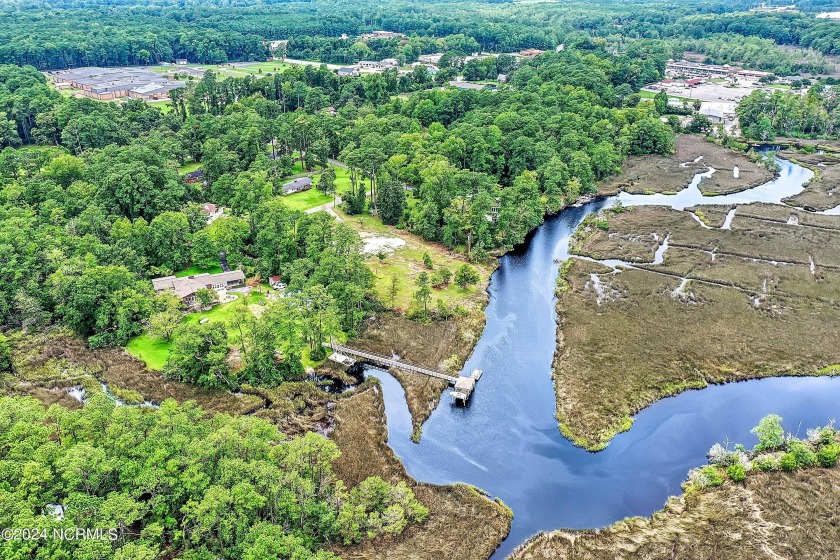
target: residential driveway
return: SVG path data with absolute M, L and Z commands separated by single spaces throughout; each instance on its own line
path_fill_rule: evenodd
M 331 202 L 315 207 L 309 209 L 304 212 L 308 214 L 314 213 L 320 211 L 324 211 L 332 215 L 337 221 L 342 222 L 343 220 L 337 215 L 333 209 L 335 205 L 341 204 L 342 200 L 341 197 L 336 195 L 335 202 Z

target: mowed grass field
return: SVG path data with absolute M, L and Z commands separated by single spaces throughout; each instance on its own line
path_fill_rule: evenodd
M 320 191 L 314 188 L 302 192 L 296 193 L 283 197 L 283 202 L 293 210 L 305 211 L 309 209 L 314 208 L 333 201 L 333 195 L 325 195 Z
M 406 244 L 391 251 L 384 251 L 384 259 L 380 259 L 377 254 L 366 255 L 366 262 L 374 274 L 374 289 L 385 304 L 391 306 L 391 295 L 392 277 L 397 277 L 397 290 L 393 306 L 406 311 L 415 305 L 414 294 L 417 290 L 416 281 L 421 272 L 426 272 L 431 278 L 436 270 L 446 267 L 454 275 L 456 269 L 467 261 L 442 245 L 429 242 L 396 227 L 384 225 L 378 218 L 366 214 L 351 216 L 336 208 L 336 212 L 346 224 L 357 230 L 363 237 L 373 235 L 403 240 Z M 485 289 L 493 269 L 489 266 L 471 265 L 478 271 L 482 280 L 476 285 L 463 289 L 457 286 L 453 281 L 441 288 L 433 288 L 429 308 L 433 310 L 439 298 L 450 307 L 459 306 L 470 311 L 481 310 L 486 302 Z M 425 267 L 423 260 L 423 255 L 428 252 L 434 264 L 433 270 Z
M 333 201 L 333 195 L 325 195 L 316 189 L 321 176 L 320 173 L 312 176 L 313 182 L 313 188 L 309 190 L 286 196 L 283 199 L 288 206 L 295 210 L 304 211 L 329 203 Z M 339 196 L 348 191 L 351 185 L 350 174 L 348 169 L 330 164 L 336 176 L 335 183 L 337 192 Z M 366 178 L 362 180 L 368 192 L 370 188 L 371 180 Z
M 201 168 L 201 163 L 193 161 L 188 161 L 178 168 L 178 173 L 181 175 L 185 175 Z
M 236 66 L 232 71 L 237 71 L 252 74 L 261 74 L 265 75 L 283 71 L 291 67 L 291 65 L 277 61 L 268 61 L 266 62 L 258 62 L 240 66 Z
M 228 329 L 229 340 L 232 345 L 237 344 L 239 336 L 237 332 L 231 328 L 230 324 L 237 307 L 259 305 L 266 300 L 266 296 L 252 291 L 249 295 L 235 294 L 237 299 L 231 302 L 214 306 L 212 309 L 188 314 L 183 317 L 181 324 L 196 324 L 203 319 L 208 319 L 208 323 L 223 322 Z M 145 363 L 148 368 L 154 370 L 162 370 L 166 363 L 172 342 L 145 333 L 134 338 L 126 345 L 126 349 L 132 356 Z

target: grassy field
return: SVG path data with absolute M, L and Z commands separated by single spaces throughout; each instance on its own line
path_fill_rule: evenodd
M 201 168 L 201 162 L 187 161 L 185 164 L 179 167 L 178 172 L 181 175 L 185 175 Z
M 454 273 L 457 268 L 466 262 L 462 257 L 439 244 L 429 242 L 396 227 L 384 225 L 379 219 L 368 214 L 351 216 L 339 209 L 335 209 L 340 217 L 349 225 L 364 235 L 374 235 L 401 239 L 406 244 L 391 252 L 385 252 L 385 259 L 379 259 L 376 254 L 367 255 L 366 262 L 375 274 L 375 288 L 381 299 L 390 305 L 391 278 L 396 276 L 398 280 L 398 288 L 394 303 L 394 307 L 404 310 L 408 309 L 414 304 L 413 295 L 416 290 L 415 281 L 421 272 L 425 272 L 432 276 L 435 270 L 444 267 Z M 440 289 L 433 287 L 430 305 L 432 308 L 440 298 L 449 306 L 460 306 L 470 311 L 481 309 L 486 301 L 484 290 L 492 270 L 489 266 L 473 265 L 479 272 L 483 280 L 478 285 L 463 289 L 452 283 Z M 423 256 L 427 251 L 431 257 L 435 266 L 431 270 L 426 268 L 423 262 Z
M 294 210 L 304 211 L 333 201 L 333 195 L 325 195 L 314 187 L 309 190 L 285 196 L 282 199 L 285 204 Z
M 159 338 L 153 337 L 145 333 L 134 338 L 127 344 L 126 349 L 132 356 L 145 363 L 148 368 L 154 370 L 162 370 L 166 362 L 172 343 Z M 221 322 L 227 325 L 232 318 L 237 307 L 243 305 L 243 294 L 237 294 L 237 300 L 228 303 L 217 305 L 210 310 L 186 314 L 182 320 L 182 324 L 197 324 L 200 320 L 205 319 L 212 323 Z M 266 300 L 265 296 L 252 291 L 244 300 L 247 306 L 258 305 Z M 231 344 L 235 344 L 238 340 L 238 333 L 229 328 L 228 332 Z
M 187 66 L 191 68 L 199 68 L 205 70 L 212 70 L 222 77 L 242 77 L 247 75 L 250 73 L 237 71 L 229 66 L 225 65 L 199 64 L 188 64 Z M 149 68 L 152 71 L 164 74 L 171 72 L 177 72 L 179 67 L 177 66 L 157 66 Z
M 657 92 L 653 92 L 645 90 L 640 90 L 639 93 L 641 100 L 652 100 L 655 96 Z M 692 103 L 694 99 L 668 94 L 668 99 L 675 99 Z
M 291 65 L 276 61 L 271 61 L 267 62 L 258 62 L 241 66 L 237 66 L 234 71 L 257 75 L 266 75 L 278 72 L 282 72 L 291 67 Z
M 172 109 L 172 104 L 171 100 L 165 99 L 167 100 L 151 101 L 146 102 L 151 106 L 159 108 L 163 114 L 169 113 Z
M 295 210 L 304 211 L 329 203 L 333 201 L 333 195 L 324 195 L 316 189 L 320 178 L 320 173 L 312 175 L 313 183 L 313 188 L 309 190 L 287 196 L 283 199 L 286 204 Z M 336 188 L 336 192 L 340 195 L 349 190 L 351 185 L 350 174 L 348 169 L 330 164 L 336 176 L 335 182 Z M 366 189 L 370 190 L 370 179 L 363 179 Z M 297 174 L 301 168 L 300 163 L 296 161 L 294 170 Z

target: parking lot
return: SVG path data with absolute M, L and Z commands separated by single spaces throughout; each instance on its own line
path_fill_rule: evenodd
M 754 91 L 765 87 L 756 81 L 738 80 L 734 85 L 730 85 L 731 82 L 722 83 L 708 82 L 695 85 L 690 87 L 675 83 L 666 84 L 656 83 L 643 88 L 648 91 L 657 92 L 664 88 L 669 96 L 712 102 L 732 102 L 736 103 Z

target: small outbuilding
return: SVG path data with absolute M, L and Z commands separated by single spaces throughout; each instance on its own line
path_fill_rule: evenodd
M 469 400 L 477 382 L 480 378 L 482 374 L 481 370 L 475 369 L 470 376 L 459 376 L 454 385 L 454 390 L 450 392 L 450 394 L 456 403 L 466 405 Z

